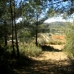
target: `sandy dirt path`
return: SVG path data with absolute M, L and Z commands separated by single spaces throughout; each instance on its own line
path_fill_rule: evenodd
M 39 56 L 35 58 L 36 57 L 32 57 L 36 60 L 41 60 L 39 61 L 44 60 L 54 60 L 58 61 L 63 60 L 68 60 L 68 59 L 67 55 L 63 52 L 53 52 L 43 51 L 45 52 L 41 52 L 43 53 Z
M 60 51 L 61 50 L 64 48 L 64 45 L 49 45 L 52 47 L 56 50 L 57 49 L 59 51 L 42 51 L 42 54 L 35 58 L 36 57 L 32 57 L 36 60 L 54 60 L 58 61 L 63 60 L 69 60 L 67 56 L 64 52 Z
M 65 53 L 61 51 L 57 52 L 58 51 L 42 51 L 42 55 L 41 53 L 38 57 L 30 57 L 33 61 L 32 60 L 30 64 L 30 61 L 27 61 L 26 65 L 28 64 L 30 66 L 27 66 L 24 65 L 18 69 L 13 70 L 17 73 L 15 74 L 74 74 L 74 66 L 73 68 L 70 62 L 70 61 Z

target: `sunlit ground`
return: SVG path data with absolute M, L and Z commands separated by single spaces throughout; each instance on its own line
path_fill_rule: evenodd
M 18 68 L 15 68 L 14 71 L 16 74 L 73 74 L 74 73 L 73 68 L 73 66 L 72 66 L 70 61 L 67 56 L 64 52 L 57 49 L 58 50 L 54 49 L 54 51 L 49 51 L 45 50 L 41 53 L 43 54 L 41 54 L 37 57 L 29 57 L 31 60 L 26 61 L 25 58 L 23 61 L 24 63 L 21 67 L 18 63 Z

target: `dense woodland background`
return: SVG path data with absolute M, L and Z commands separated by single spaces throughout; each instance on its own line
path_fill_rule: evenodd
M 49 45 L 64 45 L 63 52 L 66 52 L 69 58 L 72 62 L 72 65 L 74 65 L 74 59 L 73 61 L 74 55 L 74 34 L 73 36 L 74 30 L 74 22 L 60 22 L 44 23 L 45 20 L 54 16 L 59 16 L 57 15 L 63 14 L 62 18 L 67 19 L 72 18 L 74 21 L 74 18 L 70 15 L 74 14 L 74 1 L 72 0 L 56 0 L 58 1 L 50 0 L 0 0 L 0 74 L 17 74 L 12 70 L 15 69 L 17 67 L 19 67 L 19 70 L 22 65 L 27 66 L 30 68 L 29 65 L 30 64 L 33 62 L 37 62 L 30 59 L 28 58 L 31 57 L 35 57 L 39 56 L 42 52 L 44 48 L 47 49 L 47 45 L 51 46 Z M 62 2 L 66 2 L 69 1 L 68 5 L 62 4 Z M 20 17 L 22 20 L 18 22 L 17 21 Z M 50 51 L 51 48 L 49 48 Z

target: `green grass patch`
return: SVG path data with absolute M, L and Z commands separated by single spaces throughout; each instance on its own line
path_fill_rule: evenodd
M 39 55 L 42 51 L 42 49 L 41 48 L 36 46 L 35 44 L 31 43 L 29 44 L 26 45 L 26 46 L 22 44 L 22 45 L 19 46 L 20 51 L 20 55 L 21 54 L 25 56 L 34 56 L 35 57 Z

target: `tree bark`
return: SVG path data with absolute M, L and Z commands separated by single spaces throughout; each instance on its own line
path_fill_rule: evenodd
M 5 48 L 7 45 L 7 24 L 5 19 L 4 24 L 4 32 L 5 44 Z
M 14 20 L 15 32 L 15 36 L 16 44 L 17 54 L 17 58 L 19 58 L 19 49 L 18 44 L 17 33 L 16 21 L 15 20 L 16 15 L 15 10 L 15 0 L 14 2 Z
M 13 27 L 14 29 L 13 24 L 13 14 L 12 5 L 12 1 L 10 0 L 10 4 L 11 14 L 11 20 L 12 32 L 12 44 L 13 52 L 13 56 L 15 56 L 15 51 L 14 44 L 14 40 L 13 42 L 14 37 L 13 34 L 14 36 Z
M 38 40 L 37 42 L 38 36 L 38 24 L 39 26 L 38 19 L 38 14 L 37 12 L 37 16 L 36 27 L 36 46 L 38 46 Z
M 36 22 L 36 46 L 38 46 L 38 40 L 37 42 L 38 34 L 38 22 Z

